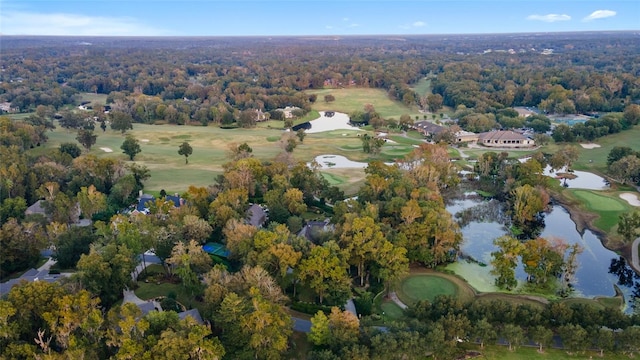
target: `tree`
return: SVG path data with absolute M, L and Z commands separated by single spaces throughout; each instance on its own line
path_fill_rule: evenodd
M 127 136 L 124 141 L 120 148 L 124 151 L 122 152 L 126 154 L 129 156 L 130 161 L 133 161 L 135 156 L 142 151 L 138 140 L 132 135 L 127 135 Z
M 80 207 L 80 209 L 85 218 L 91 219 L 93 215 L 97 213 L 106 209 L 107 205 L 106 196 L 102 193 L 96 190 L 96 188 L 93 184 L 88 187 L 82 187 L 80 192 L 78 192 L 77 197 Z
M 539 325 L 530 329 L 529 330 L 529 337 L 534 343 L 538 344 L 538 350 L 539 354 L 544 352 L 543 347 L 549 347 L 553 339 L 553 331 L 547 327 Z
M 88 151 L 96 142 L 97 138 L 97 136 L 92 130 L 80 129 L 78 133 L 76 138 L 81 145 Z
M 501 333 L 507 343 L 509 347 L 509 351 L 512 351 L 516 349 L 516 346 L 520 345 L 523 341 L 525 339 L 524 332 L 519 325 L 511 324 L 505 324 L 502 329 Z
M 596 328 L 592 330 L 591 337 L 593 346 L 600 351 L 600 357 L 604 357 L 604 351 L 613 351 L 615 344 L 614 335 L 613 331 L 607 328 L 602 327 L 600 328 Z
M 427 97 L 428 108 L 430 112 L 434 113 L 440 109 L 442 108 L 443 102 L 443 97 L 439 94 L 428 94 Z
M 153 358 L 167 358 L 179 360 L 203 359 L 218 360 L 222 359 L 226 352 L 218 338 L 211 338 L 211 329 L 206 325 L 199 324 L 189 316 L 184 319 L 179 321 L 176 326 L 173 326 L 163 331 L 157 344 L 151 351 Z
M 310 331 L 307 336 L 310 342 L 317 346 L 322 346 L 328 344 L 331 336 L 331 331 L 329 327 L 329 318 L 323 313 L 325 312 L 319 310 L 311 319 L 311 327 Z
M 74 159 L 80 156 L 82 153 L 81 149 L 75 144 L 73 143 L 68 142 L 60 144 L 59 149 L 61 153 L 65 153 L 70 155 Z M 95 145 L 95 140 L 94 143 Z
M 573 324 L 569 324 L 558 327 L 558 333 L 562 339 L 562 343 L 565 349 L 571 352 L 576 351 L 581 351 L 585 350 L 588 345 L 588 333 L 582 326 Z
M 349 292 L 350 282 L 346 269 L 346 263 L 343 259 L 344 254 L 340 250 L 337 244 L 333 241 L 329 241 L 320 246 L 313 247 L 308 257 L 301 260 L 297 270 L 298 275 L 301 280 L 308 283 L 311 289 L 318 295 L 320 304 L 323 303 L 326 293 L 331 289 L 335 292 Z
M 331 95 L 332 94 L 328 94 L 324 96 L 324 101 L 327 103 L 335 101 L 335 96 Z
M 345 223 L 340 238 L 339 242 L 349 255 L 349 263 L 356 266 L 357 270 L 357 275 L 360 279 L 360 285 L 364 287 L 364 281 L 365 273 L 368 269 L 368 263 L 373 262 L 377 255 L 378 250 L 386 240 L 382 232 L 379 227 L 372 218 L 368 217 L 356 217 Z
M 501 288 L 512 289 L 517 285 L 517 281 L 515 277 L 515 269 L 518 263 L 518 257 L 521 251 L 522 245 L 518 240 L 509 236 L 502 236 L 502 237 L 495 239 L 493 243 L 499 248 L 499 250 L 491 253 L 492 257 L 491 264 L 493 267 L 490 274 L 497 276 L 495 280 L 496 285 Z
M 483 348 L 485 343 L 494 343 L 497 339 L 497 334 L 492 324 L 488 322 L 486 318 L 482 318 L 481 320 L 476 322 L 473 326 L 471 332 L 471 341 L 480 341 L 480 347 Z
M 304 129 L 300 129 L 296 131 L 296 135 L 301 143 L 303 143 L 304 138 L 306 137 L 306 133 Z
M 61 269 L 66 269 L 75 267 L 80 258 L 84 254 L 88 254 L 90 250 L 90 246 L 97 238 L 91 231 L 90 227 L 80 227 L 74 226 L 58 236 L 55 242 L 56 246 L 55 258 Z
M 119 131 L 124 134 L 128 130 L 133 128 L 133 119 L 131 115 L 122 111 L 114 110 L 109 113 L 109 116 L 112 130 Z
M 179 155 L 181 155 L 185 156 L 185 164 L 188 164 L 188 158 L 193 152 L 193 150 L 189 143 L 185 141 L 180 146 L 178 152 Z
M 632 213 L 624 213 L 620 215 L 617 229 L 617 233 L 623 237 L 624 241 L 628 243 L 632 241 L 637 237 L 640 236 L 640 212 L 636 211 Z

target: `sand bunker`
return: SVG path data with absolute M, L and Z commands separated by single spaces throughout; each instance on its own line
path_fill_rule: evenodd
M 599 144 L 591 143 L 584 143 L 580 144 L 583 148 L 588 149 L 600 148 L 601 146 Z
M 99 148 L 105 152 L 110 153 L 114 151 L 110 148 L 106 147 L 103 147 Z
M 139 140 L 142 142 L 149 142 L 149 139 L 143 139 Z
M 636 194 L 630 193 L 623 193 L 619 195 L 620 197 L 621 198 L 626 201 L 631 205 L 633 206 L 640 207 L 640 200 Z

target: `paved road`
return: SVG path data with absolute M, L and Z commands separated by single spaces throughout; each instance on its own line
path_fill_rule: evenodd
M 634 268 L 636 272 L 640 273 L 640 260 L 638 252 L 640 250 L 638 250 L 640 243 L 640 237 L 639 237 L 633 242 L 632 247 L 632 259 L 631 264 L 633 268 Z

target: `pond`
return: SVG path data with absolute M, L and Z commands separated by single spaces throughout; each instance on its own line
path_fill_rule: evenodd
M 640 289 L 640 277 L 628 266 L 623 258 L 603 246 L 600 240 L 593 232 L 587 230 L 580 234 L 566 209 L 559 205 L 553 205 L 550 212 L 545 214 L 544 220 L 545 226 L 540 237 L 549 238 L 554 237 L 563 239 L 569 244 L 579 243 L 585 249 L 578 257 L 579 267 L 576 274 L 573 296 L 580 297 L 615 296 L 615 285 L 623 292 L 628 303 L 632 302 L 634 294 L 637 296 Z M 464 240 L 461 247 L 462 259 L 457 263 L 450 265 L 450 269 L 462 276 L 480 291 L 496 291 L 490 271 L 491 253 L 497 249 L 493 244 L 493 240 L 508 233 L 505 225 L 508 221 L 502 210 L 502 204 L 494 200 L 483 200 L 471 192 L 449 203 L 447 210 L 454 215 L 458 213 L 464 214 L 461 220 L 461 228 Z M 526 275 L 521 265 L 516 270 L 516 275 L 520 283 L 524 283 Z

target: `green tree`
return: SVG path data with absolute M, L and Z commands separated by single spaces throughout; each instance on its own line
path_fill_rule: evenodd
M 542 353 L 544 352 L 543 348 L 550 346 L 553 339 L 553 331 L 545 326 L 539 325 L 529 329 L 529 337 L 534 343 L 538 344 L 538 352 Z
M 67 142 L 65 143 L 60 144 L 59 148 L 60 152 L 68 154 L 74 159 L 80 156 L 82 153 L 81 149 L 74 143 Z M 79 138 L 80 133 L 79 131 L 78 136 Z
M 188 158 L 193 152 L 193 150 L 191 146 L 188 142 L 184 141 L 180 146 L 178 152 L 179 155 L 181 155 L 185 156 L 185 164 L 188 164 Z
M 109 117 L 111 125 L 111 129 L 116 131 L 120 131 L 123 135 L 127 130 L 133 129 L 133 119 L 131 115 L 122 111 L 114 110 L 109 113 Z
M 360 279 L 360 285 L 364 287 L 364 279 L 367 272 L 369 263 L 374 262 L 378 254 L 378 250 L 386 240 L 383 233 L 373 219 L 368 217 L 356 217 L 344 223 L 339 242 L 341 246 L 349 255 L 349 263 L 356 266 L 357 270 L 357 275 Z
M 625 242 L 630 242 L 634 240 L 640 235 L 640 212 L 636 211 L 631 213 L 624 213 L 619 216 L 619 220 L 617 229 L 617 233 L 622 236 Z
M 483 318 L 474 324 L 471 330 L 471 341 L 480 341 L 480 347 L 483 348 L 485 343 L 494 343 L 497 339 L 497 334 L 492 324 L 488 322 L 486 318 Z
M 524 341 L 525 337 L 523 329 L 519 325 L 511 324 L 505 324 L 502 329 L 501 334 L 503 336 L 509 347 L 509 351 L 512 351 L 516 349 L 516 346 L 520 345 Z
M 329 318 L 325 315 L 323 311 L 318 311 L 311 319 L 311 329 L 307 336 L 310 342 L 317 346 L 322 346 L 328 344 L 331 336 L 331 332 L 329 326 Z
M 588 344 L 588 333 L 582 326 L 573 324 L 563 325 L 558 328 L 558 333 L 562 339 L 562 343 L 565 349 L 571 352 L 578 351 L 583 351 L 587 348 Z
M 63 233 L 58 236 L 55 242 L 56 246 L 56 252 L 54 257 L 62 269 L 66 269 L 75 267 L 80 258 L 84 254 L 88 254 L 90 250 L 90 246 L 97 238 L 92 232 L 90 227 L 70 227 Z
M 509 236 L 503 236 L 494 240 L 494 245 L 498 247 L 499 250 L 491 253 L 492 257 L 491 263 L 492 267 L 491 274 L 497 276 L 495 280 L 496 285 L 501 288 L 512 289 L 517 285 L 517 281 L 515 277 L 515 269 L 518 263 L 518 257 L 521 253 L 522 245 L 518 240 Z
M 129 161 L 133 161 L 135 156 L 142 151 L 138 140 L 132 135 L 127 135 L 127 136 L 124 141 L 120 148 L 122 149 L 125 154 L 129 156 Z
M 88 152 L 95 143 L 96 143 L 97 137 L 97 136 L 92 130 L 80 129 L 78 132 L 76 139 Z
M 190 317 L 179 321 L 177 325 L 173 326 L 162 332 L 159 341 L 151 350 L 154 358 L 163 358 L 181 360 L 188 360 L 203 359 L 217 360 L 222 359 L 226 352 L 218 338 L 211 338 L 211 330 L 208 326 L 199 324 Z
M 106 209 L 107 205 L 106 196 L 102 193 L 96 190 L 95 186 L 92 184 L 88 187 L 82 187 L 80 192 L 78 192 L 77 197 L 79 203 L 80 209 L 85 218 L 91 219 L 93 215 Z

